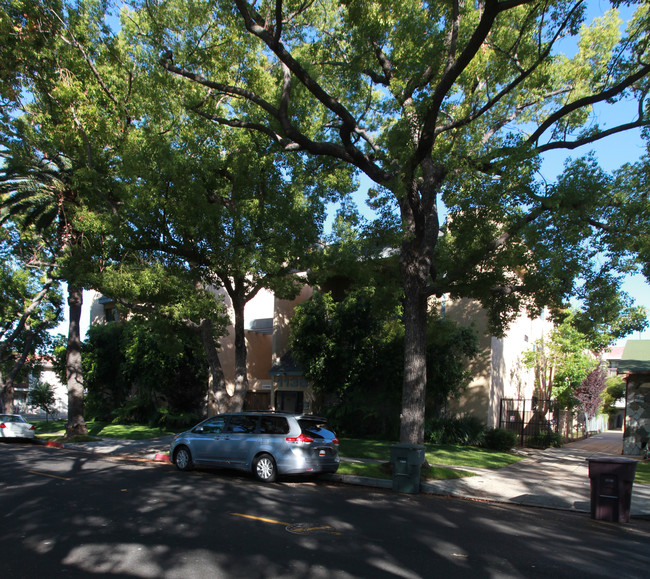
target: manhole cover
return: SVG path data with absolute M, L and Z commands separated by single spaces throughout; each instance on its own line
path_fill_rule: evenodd
M 296 523 L 286 527 L 286 530 L 292 533 L 302 535 L 329 534 L 339 535 L 340 533 L 333 527 L 329 525 L 320 523 Z

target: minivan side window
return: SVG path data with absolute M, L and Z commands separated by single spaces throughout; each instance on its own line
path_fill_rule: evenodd
M 225 422 L 225 418 L 221 417 L 215 417 L 205 422 L 201 425 L 203 429 L 203 433 L 208 434 L 218 434 L 222 432 L 224 428 Z
M 290 430 L 288 422 L 285 417 L 273 416 L 262 416 L 260 422 L 260 433 L 271 434 L 287 434 Z
M 255 431 L 257 423 L 257 416 L 241 415 L 243 416 L 231 416 L 225 432 L 234 433 L 252 433 Z

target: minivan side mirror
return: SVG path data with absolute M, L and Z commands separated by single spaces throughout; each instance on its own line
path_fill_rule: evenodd
M 193 432 L 198 433 L 203 433 L 204 431 L 204 427 L 202 426 L 197 426 L 193 431 Z

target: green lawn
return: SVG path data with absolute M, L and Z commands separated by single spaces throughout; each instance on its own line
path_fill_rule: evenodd
M 636 469 L 635 482 L 646 484 L 650 484 L 650 462 L 638 462 Z
M 392 478 L 391 468 L 389 463 L 376 463 L 354 462 L 342 461 L 336 474 L 362 476 L 375 478 L 388 479 Z M 476 474 L 466 471 L 437 466 L 423 467 L 421 473 L 421 480 L 443 480 L 459 478 L 470 476 L 474 476 Z
M 151 427 L 143 425 L 128 424 L 128 425 L 89 421 L 87 425 L 89 436 L 87 440 L 91 440 L 97 437 L 119 438 L 133 440 L 141 440 L 159 437 L 177 432 L 158 427 Z M 60 420 L 58 421 L 34 421 L 33 424 L 38 438 L 58 441 L 65 435 L 66 420 Z
M 518 462 L 523 457 L 476 447 L 471 447 L 456 445 L 441 445 L 425 444 L 425 456 L 428 463 L 432 465 L 444 465 L 496 469 Z M 391 442 L 340 438 L 339 454 L 344 457 L 373 459 L 388 462 L 390 461 L 390 446 L 396 443 Z
M 521 457 L 506 453 L 493 451 L 486 449 L 456 445 L 438 445 L 426 444 L 425 449 L 425 458 L 430 466 L 422 469 L 420 477 L 424 480 L 434 480 L 459 478 L 469 476 L 474 476 L 474 473 L 455 468 L 446 468 L 446 466 L 497 469 L 521 460 Z M 389 479 L 392 477 L 390 469 L 390 448 L 393 442 L 340 438 L 339 454 L 343 457 L 350 458 L 372 459 L 382 462 L 378 464 L 341 462 L 338 472 L 342 474 L 351 474 Z

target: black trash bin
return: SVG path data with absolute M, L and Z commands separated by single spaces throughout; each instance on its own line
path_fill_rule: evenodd
M 637 461 L 620 457 L 589 458 L 589 474 L 591 485 L 591 517 L 598 520 L 624 523 L 629 522 L 633 481 L 635 476 Z
M 403 443 L 390 446 L 390 450 L 392 470 L 393 490 L 406 493 L 419 493 L 420 489 L 420 478 L 421 466 L 424 461 L 425 453 L 425 446 Z

